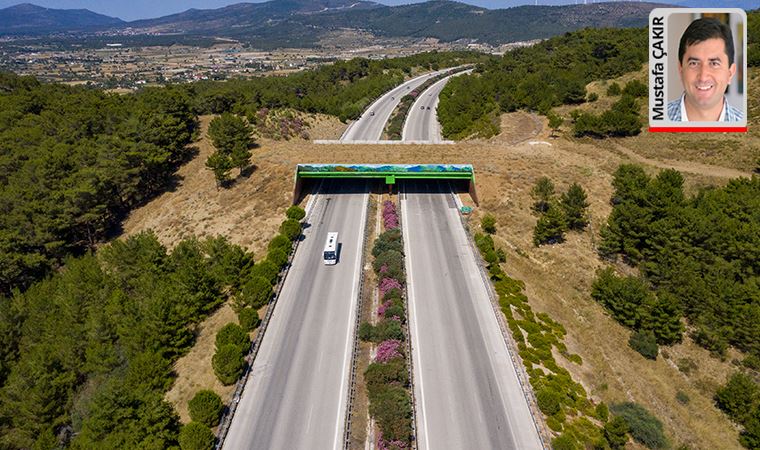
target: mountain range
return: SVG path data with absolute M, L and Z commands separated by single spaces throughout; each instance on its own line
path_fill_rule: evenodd
M 86 10 L 56 10 L 25 4 L 0 10 L 0 35 L 39 35 L 64 32 L 76 33 L 101 31 L 123 32 L 128 29 L 130 34 L 145 35 L 163 34 L 230 38 L 250 43 L 255 47 L 300 46 L 313 46 L 332 33 L 350 30 L 360 31 L 387 38 L 434 38 L 446 42 L 464 40 L 496 44 L 542 38 L 586 27 L 645 27 L 650 10 L 663 5 L 654 3 L 617 2 L 559 6 L 525 6 L 493 10 L 447 0 L 434 0 L 423 3 L 391 7 L 364 0 L 274 0 L 263 3 L 240 3 L 216 9 L 203 10 L 193 9 L 159 18 L 126 22 Z

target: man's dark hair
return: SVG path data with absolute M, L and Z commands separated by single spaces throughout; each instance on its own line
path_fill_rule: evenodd
M 692 22 L 684 32 L 680 40 L 678 53 L 679 59 L 679 64 L 683 64 L 683 56 L 687 48 L 692 45 L 697 44 L 709 39 L 716 38 L 723 39 L 725 46 L 725 51 L 728 57 L 729 66 L 734 63 L 734 46 L 732 34 L 730 27 L 713 18 L 701 18 Z

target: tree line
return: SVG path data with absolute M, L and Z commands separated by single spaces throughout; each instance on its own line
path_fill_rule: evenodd
M 306 71 L 283 77 L 266 77 L 230 80 L 223 82 L 199 82 L 184 87 L 194 100 L 195 111 L 200 114 L 218 114 L 229 112 L 248 117 L 251 123 L 255 123 L 257 112 L 263 109 L 292 108 L 303 112 L 331 114 L 345 121 L 358 118 L 370 103 L 381 95 L 399 84 L 416 69 L 433 70 L 484 60 L 486 56 L 472 52 L 429 52 L 406 57 L 381 60 L 371 60 L 359 58 L 323 66 L 315 70 Z
M 172 364 L 193 345 L 195 326 L 233 292 L 239 292 L 254 266 L 251 254 L 221 238 L 185 239 L 170 252 L 149 232 L 116 241 L 96 253 L 67 259 L 64 269 L 11 298 L 0 301 L 0 326 L 3 342 L 0 357 L 0 448 L 165 448 L 178 445 L 179 419 L 172 407 L 162 398 L 174 379 Z
M 690 198 L 684 194 L 682 174 L 674 170 L 663 170 L 652 178 L 638 165 L 621 165 L 614 174 L 613 210 L 601 232 L 600 253 L 607 257 L 621 256 L 625 261 L 641 269 L 644 282 L 655 290 L 658 313 L 676 318 L 685 316 L 694 328 L 693 336 L 697 342 L 718 354 L 723 354 L 729 344 L 754 355 L 760 355 L 760 272 L 760 244 L 760 177 L 732 179 L 725 187 L 703 189 Z M 636 323 L 647 319 L 637 318 L 639 307 L 648 308 L 652 301 L 637 282 L 629 282 L 624 292 L 640 291 L 623 302 L 621 313 L 631 317 L 625 323 L 636 328 Z M 680 328 L 673 324 L 673 335 L 657 338 L 664 343 L 680 340 Z
M 116 228 L 127 211 L 151 198 L 171 184 L 176 166 L 188 157 L 187 144 L 191 141 L 197 125 L 190 101 L 185 92 L 178 88 L 148 89 L 136 95 L 118 96 L 89 89 L 52 84 L 41 84 L 32 78 L 0 73 L 0 219 L 0 294 L 9 294 L 13 288 L 23 289 L 59 265 L 68 254 L 80 254 L 104 239 Z
M 552 38 L 530 47 L 516 49 L 508 52 L 500 59 L 491 59 L 479 65 L 473 75 L 456 77 L 448 82 L 441 95 L 438 113 L 444 137 L 457 139 L 476 134 L 488 136 L 498 133 L 498 114 L 523 109 L 534 110 L 546 115 L 552 107 L 564 104 L 578 104 L 586 101 L 586 85 L 593 80 L 613 78 L 632 71 L 639 70 L 647 57 L 647 39 L 645 29 L 585 29 Z

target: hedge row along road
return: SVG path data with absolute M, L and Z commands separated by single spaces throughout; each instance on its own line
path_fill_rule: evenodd
M 419 450 L 462 449 L 538 450 L 543 448 L 497 321 L 485 283 L 479 272 L 475 255 L 460 219 L 457 207 L 447 185 L 430 183 L 407 183 L 401 197 L 409 302 L 409 323 L 412 348 L 413 372 L 417 417 L 417 442 Z
M 303 232 L 303 240 L 298 248 L 255 361 L 223 447 L 227 449 L 265 448 L 270 449 L 343 449 L 350 365 L 357 310 L 363 240 L 369 194 L 364 181 L 344 182 L 332 185 L 328 183 L 316 197 Z M 327 233 L 337 230 L 342 247 L 337 265 L 328 266 L 323 263 L 322 252 Z

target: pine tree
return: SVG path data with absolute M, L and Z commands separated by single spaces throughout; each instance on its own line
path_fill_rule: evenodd
M 555 191 L 554 185 L 549 178 L 544 176 L 537 181 L 531 192 L 531 195 L 534 200 L 533 210 L 538 213 L 545 213 L 549 208 L 549 203 L 553 198 Z
M 210 169 L 214 174 L 217 183 L 217 187 L 226 185 L 230 181 L 229 174 L 234 165 L 233 161 L 231 157 L 219 151 L 215 151 L 212 155 L 210 155 L 206 162 L 206 167 Z
M 588 225 L 588 216 L 587 209 L 589 205 L 586 194 L 582 187 L 574 182 L 570 187 L 567 192 L 561 195 L 560 203 L 565 215 L 569 229 L 578 230 L 582 230 Z
M 550 203 L 546 212 L 539 219 L 534 229 L 533 238 L 534 245 L 537 246 L 548 243 L 550 244 L 564 242 L 564 233 L 567 229 L 567 222 L 561 208 L 554 203 Z

